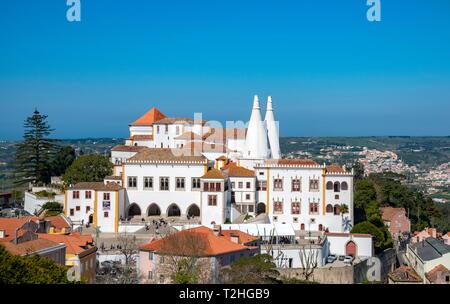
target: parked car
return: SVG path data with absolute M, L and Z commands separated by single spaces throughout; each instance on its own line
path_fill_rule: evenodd
M 344 261 L 345 257 L 346 256 L 340 255 L 338 259 L 340 260 L 338 261 Z
M 333 263 L 337 258 L 338 257 L 334 254 L 330 254 L 327 258 L 327 263 Z
M 349 264 L 351 264 L 352 263 L 354 258 L 351 256 L 345 256 L 344 259 L 344 263 Z

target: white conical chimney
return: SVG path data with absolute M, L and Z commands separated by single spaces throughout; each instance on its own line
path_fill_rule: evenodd
M 261 116 L 259 102 L 257 94 L 254 97 L 253 107 L 250 119 L 246 136 L 246 146 L 244 158 L 259 159 L 264 159 L 268 158 L 269 154 L 267 139 L 267 133 L 265 129 L 264 123 Z
M 272 98 L 270 95 L 268 98 L 266 115 L 265 116 L 265 122 L 268 134 L 268 138 L 270 146 L 271 156 L 274 159 L 280 159 L 281 157 L 280 147 L 279 140 L 279 132 L 277 123 L 275 120 L 273 110 Z

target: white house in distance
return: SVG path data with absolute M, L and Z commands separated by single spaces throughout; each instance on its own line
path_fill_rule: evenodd
M 146 218 L 154 216 L 183 220 L 188 216 L 198 219 L 198 224 L 206 225 L 242 222 L 250 217 L 266 223 L 290 223 L 296 230 L 332 232 L 343 233 L 349 230 L 353 221 L 353 173 L 341 166 L 320 164 L 312 160 L 281 158 L 277 123 L 275 119 L 272 97 L 268 97 L 267 112 L 263 121 L 259 99 L 255 95 L 249 123 L 225 128 L 217 127 L 212 123 L 199 119 L 169 117 L 154 107 L 129 125 L 130 136 L 123 145 L 114 147 L 111 152 L 111 160 L 114 165 L 114 173 L 102 183 L 85 183 L 74 185 L 66 191 L 65 204 L 66 214 L 74 221 L 90 222 L 105 232 L 119 232 L 120 219 Z M 346 210 L 341 213 L 343 204 Z

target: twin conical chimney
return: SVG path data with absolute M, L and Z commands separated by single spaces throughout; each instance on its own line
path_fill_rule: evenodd
M 269 151 L 268 147 L 267 134 L 264 123 L 261 116 L 260 109 L 259 100 L 257 95 L 255 95 L 253 105 L 252 111 L 250 119 L 248 126 L 246 138 L 246 144 L 244 154 L 244 158 L 259 159 L 265 159 L 269 157 Z
M 276 121 L 275 120 L 273 110 L 272 98 L 270 95 L 268 98 L 266 115 L 265 116 L 265 122 L 267 130 L 268 138 L 270 146 L 271 156 L 274 159 L 280 159 L 281 157 L 280 147 L 279 142 L 279 134 L 278 125 Z

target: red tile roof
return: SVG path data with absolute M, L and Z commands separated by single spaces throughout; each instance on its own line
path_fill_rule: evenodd
M 223 254 L 254 249 L 254 247 L 245 246 L 241 244 L 234 243 L 225 236 L 216 236 L 213 230 L 202 226 L 202 227 L 195 228 L 181 231 L 157 240 L 151 242 L 140 247 L 141 250 L 148 251 L 153 251 L 160 254 L 168 254 L 180 256 L 195 256 L 204 257 L 221 255 Z
M 15 237 L 15 233 L 16 229 L 21 227 L 26 223 L 30 221 L 35 221 L 39 220 L 39 218 L 34 216 L 24 216 L 26 217 L 14 218 L 0 218 L 0 230 L 4 230 L 5 232 L 5 237 L 0 239 L 0 241 L 10 241 L 14 239 Z
M 406 214 L 406 210 L 403 208 L 386 207 L 382 207 L 381 209 L 382 215 L 382 219 L 386 221 L 391 221 L 392 218 L 396 215 L 400 213 L 401 214 Z
M 166 115 L 159 111 L 157 108 L 154 107 L 142 116 L 130 124 L 130 126 L 150 126 L 154 124 L 156 122 L 162 119 L 166 118 Z
M 117 191 L 121 189 L 120 185 L 116 183 L 112 183 L 96 182 L 81 182 L 76 184 L 69 188 L 69 190 L 86 190 L 107 191 Z
M 211 179 L 223 179 L 227 176 L 224 173 L 217 169 L 213 168 L 212 168 L 205 174 L 200 178 Z
M 57 243 L 64 243 L 66 246 L 66 253 L 71 254 L 79 254 L 93 247 L 91 244 L 93 243 L 93 239 L 91 235 L 82 235 L 78 233 L 73 233 L 68 235 L 58 234 L 38 234 L 39 239 L 43 239 L 51 241 Z
M 140 150 L 147 148 L 143 146 L 133 146 L 119 145 L 112 148 L 111 151 L 120 152 L 137 152 L 142 151 Z
M 326 171 L 330 173 L 346 173 L 346 171 L 340 166 L 332 164 L 333 165 L 330 165 L 326 166 Z
M 5 246 L 6 250 L 12 254 L 15 255 L 23 255 L 32 254 L 34 253 L 45 249 L 54 247 L 58 245 L 58 243 L 49 240 L 43 239 L 38 239 L 34 240 L 28 241 L 22 243 L 16 244 L 9 242 L 2 242 L 1 245 Z
M 255 177 L 255 171 L 247 169 L 243 167 L 237 166 L 234 162 L 230 162 L 226 168 L 222 168 L 223 171 L 227 176 L 232 177 Z
M 450 270 L 441 264 L 439 264 L 427 273 L 426 274 L 427 279 L 431 282 L 433 283 L 437 281 L 439 279 L 438 276 L 439 275 L 448 275 L 450 274 Z
M 221 236 L 228 238 L 231 241 L 232 236 L 238 236 L 239 238 L 239 244 L 241 244 L 245 245 L 251 242 L 258 240 L 259 238 L 246 233 L 239 230 L 221 230 Z

